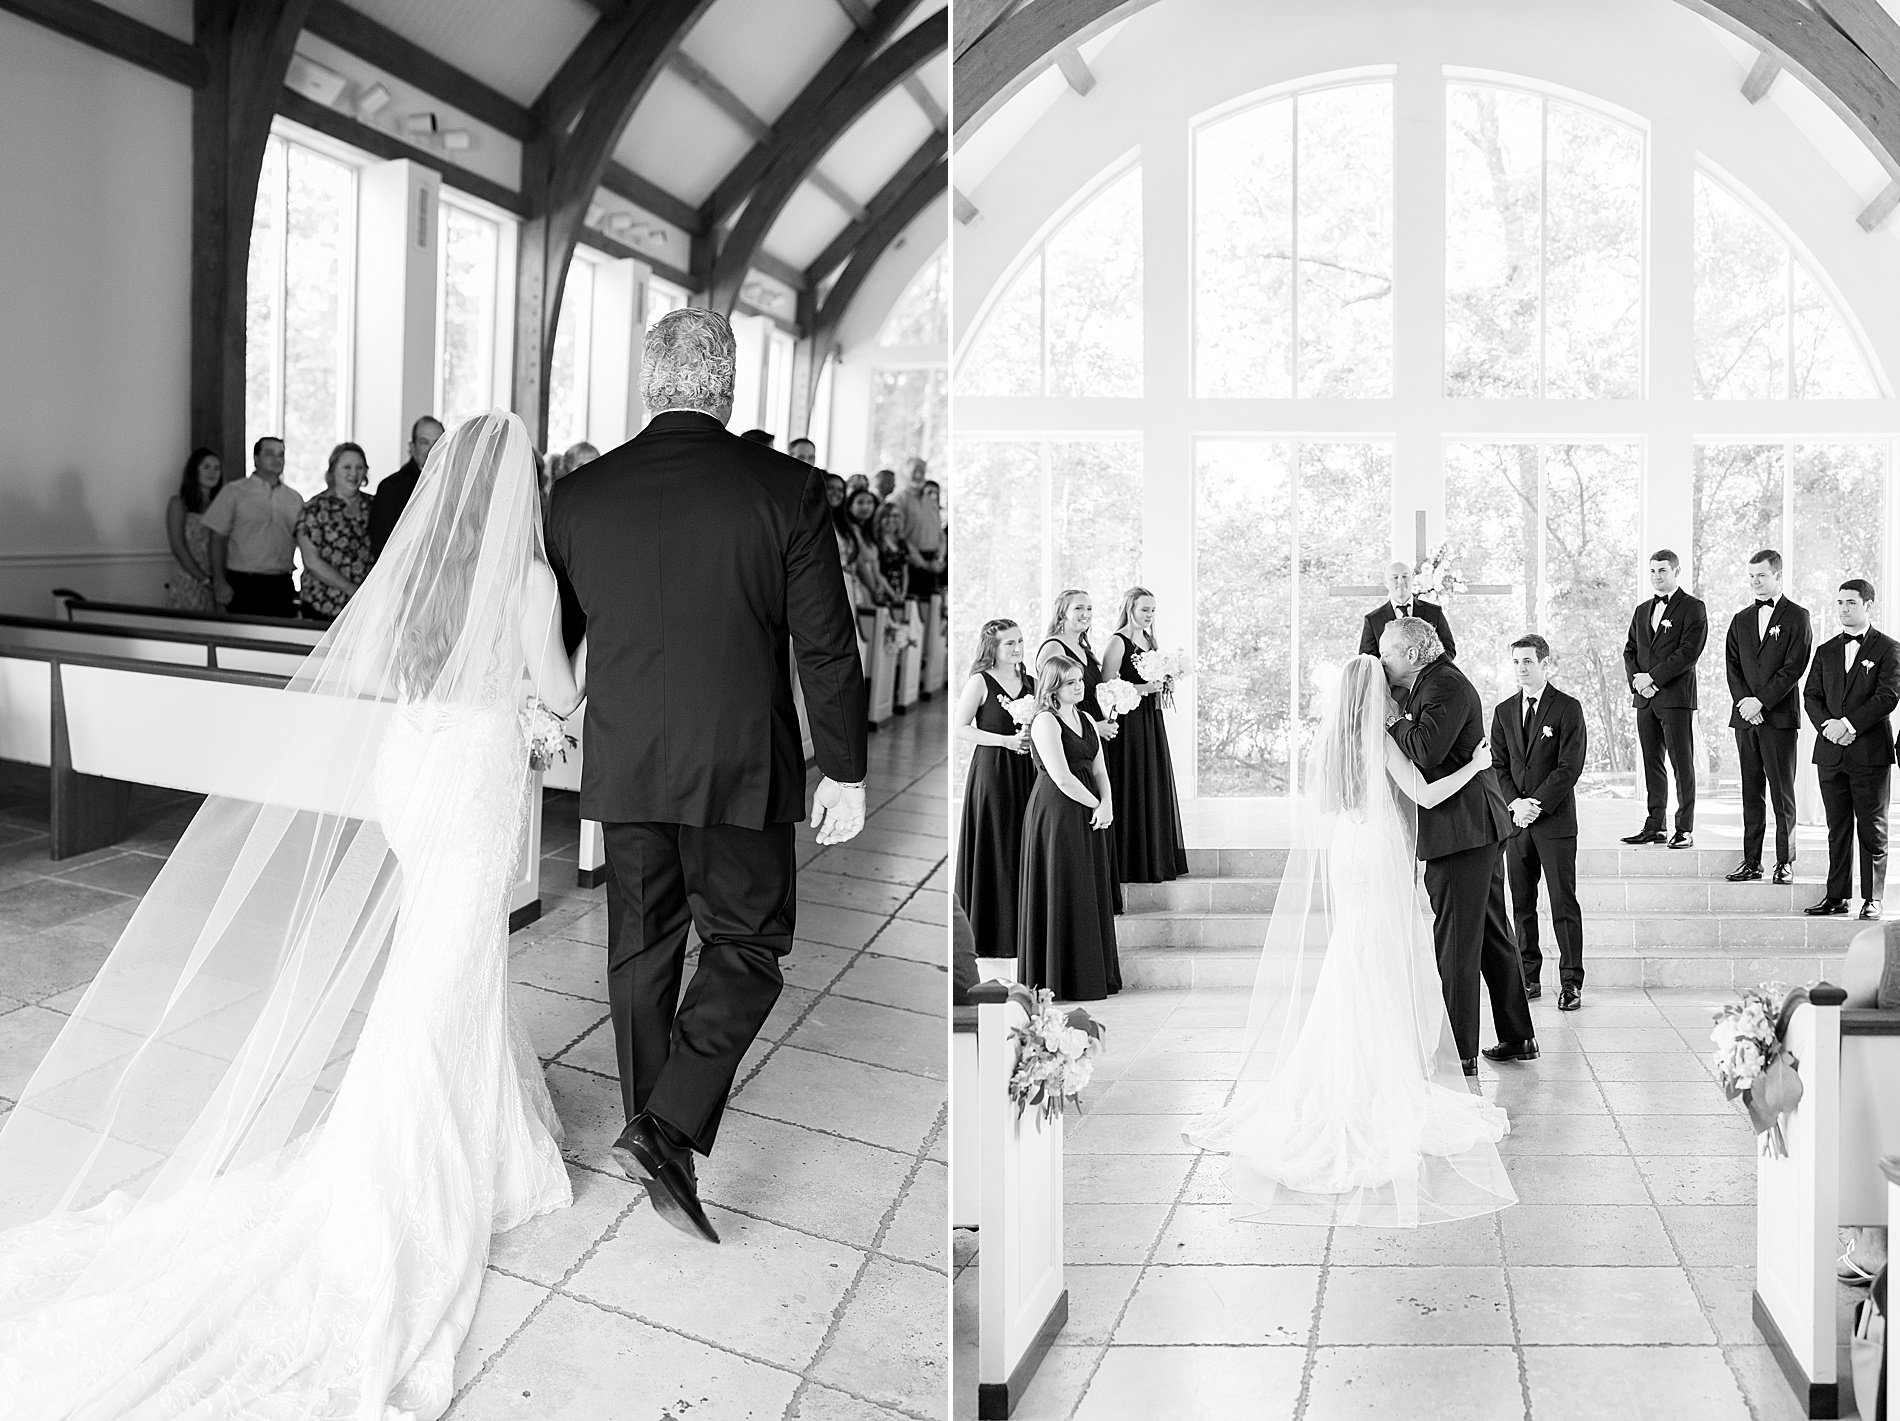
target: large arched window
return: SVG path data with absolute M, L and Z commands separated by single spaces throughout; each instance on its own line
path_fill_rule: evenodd
M 885 320 L 878 337 L 872 383 L 870 464 L 874 468 L 900 468 L 903 460 L 912 455 L 923 457 L 933 470 L 940 468 L 948 442 L 948 373 L 942 354 L 947 343 L 949 323 L 946 252 L 939 250 L 912 279 Z

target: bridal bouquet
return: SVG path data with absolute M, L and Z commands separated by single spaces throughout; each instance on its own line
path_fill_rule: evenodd
M 1728 1100 L 1743 1099 L 1756 1133 L 1764 1136 L 1769 1157 L 1785 1157 L 1787 1151 L 1780 1120 L 1802 1099 L 1802 1084 L 1797 1071 L 1799 1063 L 1786 1047 L 1785 1036 L 1794 1008 L 1807 999 L 1806 988 L 1786 989 L 1777 983 L 1741 991 L 1741 1003 L 1722 1006 L 1716 1013 L 1710 1037 L 1715 1046 L 1714 1061 L 1720 1086 Z
M 1050 989 L 1038 987 L 1032 996 L 1024 987 L 1012 987 L 1009 997 L 1023 1005 L 1029 1016 L 1026 1023 L 1011 1030 L 1009 1039 L 1017 1045 L 1017 1059 L 1008 1085 L 1018 1121 L 1028 1108 L 1034 1107 L 1042 1123 L 1060 1116 L 1070 1102 L 1079 1104 L 1079 1094 L 1092 1078 L 1095 1059 L 1102 1053 L 1105 1028 L 1081 1008 L 1057 1009 Z
M 1138 707 L 1141 697 L 1132 684 L 1120 678 L 1112 678 L 1101 681 L 1097 689 L 1097 702 L 1105 717 L 1115 718 Z
M 1191 666 L 1184 652 L 1156 650 L 1136 652 L 1133 658 L 1137 672 L 1145 682 L 1161 682 L 1164 688 L 1159 694 L 1160 702 L 1165 709 L 1173 709 L 1173 681 L 1191 674 Z
M 1469 583 L 1455 563 L 1455 554 L 1449 543 L 1441 542 L 1435 550 L 1416 566 L 1414 576 L 1414 591 L 1442 605 L 1453 595 L 1467 590 Z
M 1026 728 L 1032 723 L 1039 710 L 1035 694 L 1026 694 L 1013 700 L 1003 700 L 1001 704 L 1019 726 Z
M 577 738 L 567 733 L 565 719 L 555 713 L 538 697 L 529 696 L 521 712 L 520 722 L 529 753 L 529 768 L 544 773 L 557 761 L 566 762 L 568 748 L 578 746 Z

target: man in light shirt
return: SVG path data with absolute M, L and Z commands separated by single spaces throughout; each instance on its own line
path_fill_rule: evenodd
M 265 436 L 253 448 L 254 472 L 221 488 L 203 517 L 209 533 L 209 554 L 212 567 L 214 597 L 219 606 L 233 615 L 296 618 L 297 606 L 293 574 L 297 521 L 304 499 L 284 483 L 285 447 L 280 438 Z
M 902 534 L 910 550 L 910 593 L 920 602 L 927 602 L 937 589 L 943 568 L 943 534 L 940 504 L 928 488 L 926 461 L 913 455 L 906 463 L 905 488 L 889 499 L 903 516 Z

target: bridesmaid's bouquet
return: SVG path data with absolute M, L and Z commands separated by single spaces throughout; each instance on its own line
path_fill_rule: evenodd
M 1106 717 L 1113 719 L 1139 707 L 1141 697 L 1132 684 L 1120 678 L 1111 678 L 1099 682 L 1097 690 L 1097 703 Z
M 522 731 L 528 747 L 528 762 L 531 770 L 544 773 L 557 761 L 566 762 L 568 748 L 578 746 L 577 738 L 567 733 L 565 718 L 556 714 L 539 697 L 529 696 L 520 714 Z
M 1741 991 L 1741 1002 L 1718 1008 L 1710 1038 L 1715 1045 L 1714 1066 L 1726 1099 L 1742 1098 L 1756 1133 L 1765 1137 L 1764 1146 L 1770 1157 L 1785 1157 L 1787 1152 L 1780 1121 L 1800 1101 L 1803 1091 L 1796 1060 L 1784 1041 L 1794 1008 L 1808 999 L 1805 987 L 1789 990 L 1775 983 Z
M 1146 683 L 1161 682 L 1163 687 L 1159 695 L 1162 706 L 1167 709 L 1173 709 L 1173 682 L 1190 674 L 1192 667 L 1185 653 L 1157 649 L 1137 652 L 1133 658 L 1137 672 Z
M 1049 988 L 1037 988 L 1032 995 L 1018 985 L 1009 994 L 1028 1011 L 1028 1021 L 1010 1031 L 1010 1040 L 1017 1045 L 1017 1059 L 1008 1086 L 1018 1121 L 1031 1106 L 1044 1123 L 1061 1115 L 1069 1104 L 1076 1104 L 1079 1113 L 1079 1094 L 1092 1078 L 1095 1059 L 1102 1054 L 1105 1028 L 1081 1008 L 1059 1009 Z
M 1003 707 L 1012 717 L 1019 726 L 1026 729 L 1033 721 L 1038 711 L 1037 701 L 1034 694 L 1026 694 L 1013 700 L 1006 699 L 1000 702 Z

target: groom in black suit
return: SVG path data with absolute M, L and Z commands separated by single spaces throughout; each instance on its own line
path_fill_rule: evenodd
M 1753 600 L 1730 620 L 1725 646 L 1726 676 L 1733 704 L 1730 725 L 1735 734 L 1740 768 L 1744 832 L 1741 864 L 1727 876 L 1732 883 L 1762 880 L 1762 857 L 1768 802 L 1772 801 L 1776 825 L 1775 884 L 1792 884 L 1796 845 L 1795 769 L 1801 709 L 1800 686 L 1812 652 L 1811 620 L 1805 606 L 1781 594 L 1783 560 L 1777 550 L 1763 549 L 1754 554 L 1746 567 Z
M 1538 1051 L 1519 958 L 1506 910 L 1503 847 L 1513 828 L 1494 775 L 1482 773 L 1438 807 L 1418 810 L 1417 856 L 1423 861 L 1441 983 L 1453 1035 L 1467 1076 L 1475 1076 L 1480 1020 L 1479 977 L 1488 988 L 1500 1044 L 1483 1052 L 1492 1061 L 1536 1059 Z M 1484 733 L 1481 701 L 1473 685 L 1443 654 L 1435 630 L 1423 620 L 1405 617 L 1386 626 L 1378 651 L 1389 685 L 1402 701 L 1388 711 L 1388 733 L 1429 783 L 1467 765 Z
M 805 769 L 789 668 L 794 644 L 816 758 L 826 777 L 816 791 L 813 822 L 821 845 L 848 840 L 863 826 L 868 714 L 854 619 L 843 590 L 821 471 L 728 433 L 735 365 L 733 334 L 717 313 L 693 307 L 664 315 L 646 334 L 642 383 L 651 421 L 637 437 L 556 483 L 548 520 L 548 551 L 585 617 L 588 690 L 580 815 L 602 823 L 606 850 L 610 1005 L 627 1123 L 613 1154 L 672 1224 L 718 1242 L 698 1199 L 693 1153 L 710 1153 L 735 1073 L 782 990 L 781 958 L 792 948 L 795 910 L 794 824 L 805 815 Z M 700 938 L 698 966 L 682 999 L 680 989 L 689 926 Z
M 1655 596 L 1636 605 L 1623 653 L 1627 682 L 1631 691 L 1646 788 L 1647 812 L 1643 829 L 1622 839 L 1627 844 L 1667 843 L 1669 848 L 1692 849 L 1696 790 L 1693 738 L 1694 713 L 1698 706 L 1696 665 L 1707 643 L 1706 604 L 1679 586 L 1679 558 L 1675 552 L 1664 548 L 1651 555 L 1649 573 Z M 1664 835 L 1668 782 L 1664 766 L 1665 750 L 1678 792 L 1674 834 Z

